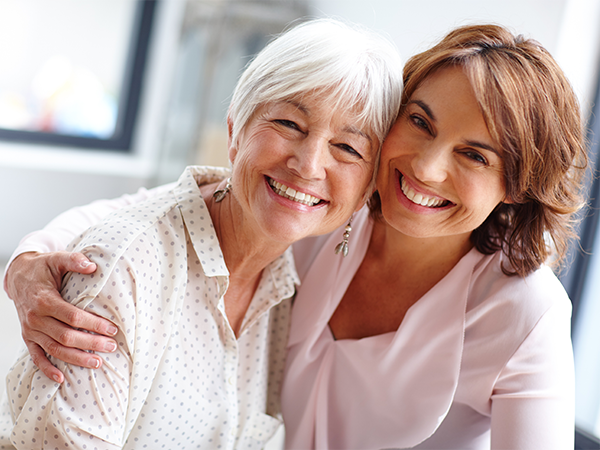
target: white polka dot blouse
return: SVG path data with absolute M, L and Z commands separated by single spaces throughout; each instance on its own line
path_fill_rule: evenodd
M 67 301 L 107 318 L 118 326 L 118 350 L 114 353 L 101 353 L 104 363 L 99 370 L 84 369 L 52 360 L 66 375 L 65 383 L 59 385 L 46 377 L 34 366 L 29 355 L 24 355 L 12 368 L 7 378 L 8 403 L 13 423 L 10 438 L 15 447 L 21 449 L 160 449 L 261 449 L 280 424 L 279 392 L 282 380 L 289 323 L 290 301 L 298 281 L 290 249 L 266 268 L 244 319 L 237 339 L 226 318 L 223 297 L 228 287 L 229 275 L 207 208 L 197 186 L 223 179 L 229 172 L 225 169 L 206 167 L 187 167 L 174 190 L 160 197 L 117 211 L 99 225 L 90 229 L 72 244 L 73 249 L 84 253 L 97 263 L 99 269 L 92 275 L 71 274 L 65 278 L 62 294 Z

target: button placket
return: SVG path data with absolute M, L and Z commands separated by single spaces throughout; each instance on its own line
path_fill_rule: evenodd
M 237 440 L 239 425 L 239 402 L 237 384 L 238 360 L 239 360 L 238 349 L 238 342 L 232 330 L 229 326 L 227 329 L 227 335 L 225 346 L 225 367 L 226 381 L 225 386 L 227 394 L 229 407 L 232 412 L 231 417 L 231 427 L 229 435 L 229 448 L 234 448 Z

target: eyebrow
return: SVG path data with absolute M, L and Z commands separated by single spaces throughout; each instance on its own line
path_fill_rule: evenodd
M 473 141 L 469 140 L 465 142 L 468 146 L 476 147 L 490 151 L 494 153 L 499 156 L 501 156 L 497 149 L 489 145 L 479 141 Z M 420 100 L 411 100 L 407 103 L 409 104 L 413 103 L 419 106 L 429 117 L 433 122 L 437 121 L 430 107 L 424 102 Z
M 370 142 L 372 141 L 371 137 L 366 133 L 356 126 L 350 125 L 351 126 L 344 127 L 343 130 L 345 132 L 358 135 L 366 139 Z M 300 103 L 294 100 L 286 100 L 286 102 L 294 106 L 304 114 L 310 117 L 310 110 Z
M 477 141 L 466 141 L 466 144 L 470 146 L 475 147 L 481 148 L 492 152 L 499 156 L 500 156 L 499 152 L 493 147 L 487 144 Z
M 343 129 L 344 132 L 348 132 L 349 133 L 358 135 L 366 139 L 370 142 L 372 141 L 371 137 L 363 131 L 357 127 L 353 126 L 348 126 Z
M 290 104 L 297 108 L 299 110 L 306 115 L 310 115 L 310 112 L 305 106 L 298 102 L 294 100 L 288 99 L 290 100 L 285 100 L 285 102 Z
M 418 105 L 429 117 L 432 121 L 437 122 L 437 120 L 434 114 L 429 106 L 424 102 L 420 100 L 409 100 L 409 101 L 407 105 L 412 103 Z

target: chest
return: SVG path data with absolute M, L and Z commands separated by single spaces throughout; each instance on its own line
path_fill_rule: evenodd
M 431 286 L 431 281 L 408 276 L 399 268 L 383 267 L 370 263 L 366 257 L 345 292 L 329 323 L 332 332 L 336 339 L 358 339 L 382 334 L 395 331 L 399 328 L 408 310 L 415 303 L 424 295 Z
M 154 378 L 147 381 L 147 398 L 130 436 L 126 448 L 139 448 L 144 444 L 153 447 L 157 442 L 169 444 L 170 448 L 262 448 L 265 439 L 280 422 L 269 415 L 274 408 L 271 403 L 279 401 L 271 395 L 271 386 L 279 386 L 284 365 L 284 358 L 274 358 L 273 354 L 283 355 L 288 331 L 285 327 L 278 333 L 273 330 L 273 322 L 282 323 L 289 319 L 289 303 L 281 304 L 264 311 L 251 321 L 240 336 L 236 337 L 227 319 L 218 280 L 190 269 L 182 302 Z M 257 429 L 261 436 L 259 440 L 255 435 Z

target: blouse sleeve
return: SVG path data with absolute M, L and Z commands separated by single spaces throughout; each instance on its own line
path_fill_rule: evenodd
M 87 205 L 70 209 L 56 217 L 41 230 L 30 233 L 21 240 L 18 247 L 11 256 L 6 266 L 5 277 L 11 262 L 19 255 L 26 252 L 40 252 L 44 253 L 64 250 L 74 238 L 112 212 L 126 206 L 139 203 L 149 198 L 163 193 L 171 189 L 175 184 L 168 184 L 148 190 L 142 187 L 136 194 L 127 194 L 115 199 L 107 200 L 97 200 Z
M 120 311 L 135 311 L 133 294 L 135 290 L 133 276 L 121 263 L 107 276 L 69 274 L 62 292 L 65 299 L 79 306 L 107 318 L 117 324 L 119 331 L 115 338 L 118 343 L 118 350 L 112 354 L 98 353 L 104 361 L 101 369 L 95 370 L 78 367 L 53 359 L 66 376 L 62 384 L 55 383 L 46 377 L 34 366 L 28 354 L 13 366 L 7 377 L 7 388 L 12 414 L 15 419 L 12 440 L 18 449 L 38 448 L 35 443 L 44 442 L 44 448 L 80 448 L 115 449 L 122 448 L 127 437 L 127 429 L 131 375 L 133 371 L 132 356 L 134 350 L 135 315 L 126 314 Z M 93 292 L 105 277 L 106 281 L 97 295 Z
M 491 446 L 492 450 L 505 449 L 532 449 L 561 450 L 574 449 L 574 370 L 572 349 L 570 337 L 570 327 L 571 305 L 566 301 L 555 304 L 544 314 L 502 370 L 496 383 L 492 397 L 492 417 Z

